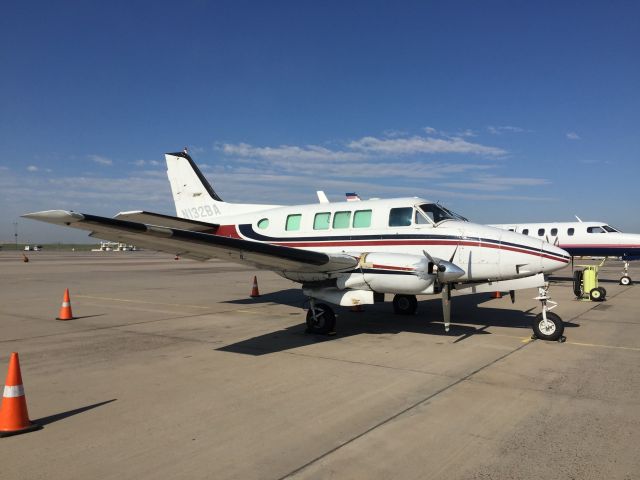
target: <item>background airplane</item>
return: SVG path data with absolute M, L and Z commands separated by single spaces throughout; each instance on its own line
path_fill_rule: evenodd
M 631 285 L 632 281 L 628 273 L 629 261 L 640 259 L 640 234 L 623 233 L 604 222 L 582 221 L 572 222 L 531 223 L 519 224 L 496 224 L 491 226 L 543 239 L 565 250 L 573 257 L 593 256 L 600 257 L 612 257 L 621 258 L 624 262 L 624 267 L 622 275 L 619 281 L 620 285 Z
M 445 329 L 449 331 L 451 289 L 461 294 L 539 288 L 542 311 L 533 322 L 532 327 L 537 338 L 552 340 L 561 339 L 564 326 L 559 316 L 550 311 L 556 304 L 547 298 L 544 275 L 565 266 L 571 261 L 567 252 L 538 238 L 469 222 L 440 205 L 417 197 L 286 206 L 227 203 L 219 197 L 186 151 L 165 155 L 168 175 L 177 213 L 177 217 L 142 211 L 123 212 L 112 218 L 59 210 L 30 213 L 23 217 L 90 231 L 92 236 L 128 243 L 199 260 L 214 258 L 230 259 L 273 271 L 286 278 L 302 284 L 304 294 L 309 297 L 310 307 L 307 313 L 307 331 L 314 333 L 334 333 L 335 315 L 330 306 L 317 300 L 344 306 L 368 304 L 384 301 L 384 293 L 393 294 L 394 312 L 402 314 L 413 314 L 417 307 L 416 295 L 441 294 Z

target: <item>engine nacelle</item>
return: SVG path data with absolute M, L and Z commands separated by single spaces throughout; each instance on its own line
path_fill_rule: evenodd
M 434 283 L 437 276 L 433 273 L 429 273 L 429 269 L 433 267 L 425 256 L 405 254 L 383 253 L 370 253 L 361 255 L 359 264 L 356 272 L 340 275 L 337 280 L 337 286 L 342 289 L 346 288 L 398 294 L 425 294 L 434 292 Z

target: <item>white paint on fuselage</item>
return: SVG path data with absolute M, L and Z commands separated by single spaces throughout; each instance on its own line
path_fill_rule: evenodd
M 424 249 L 433 257 L 452 261 L 466 272 L 461 281 L 506 279 L 524 277 L 539 273 L 547 273 L 563 267 L 567 262 L 557 258 L 568 255 L 564 251 L 540 239 L 487 226 L 459 220 L 445 220 L 438 223 L 431 222 L 415 224 L 415 212 L 420 205 L 434 203 L 427 200 L 415 197 L 390 199 L 301 205 L 265 209 L 244 214 L 221 216 L 215 219 L 218 225 L 250 225 L 254 232 L 267 238 L 257 239 L 263 242 L 330 253 L 347 253 L 356 256 L 370 252 L 404 253 L 422 257 Z M 350 222 L 349 228 L 335 228 L 330 224 L 328 229 L 314 229 L 314 218 L 317 213 L 331 213 L 331 222 L 336 212 L 351 212 L 351 223 L 355 211 L 372 210 L 371 225 L 364 228 L 354 228 Z M 389 213 L 391 208 L 410 207 L 414 209 L 411 226 L 389 227 Z M 301 214 L 300 228 L 296 230 L 286 230 L 287 217 L 293 214 Z M 264 219 L 268 220 L 268 225 L 265 229 L 257 226 Z M 361 236 L 373 236 L 377 239 L 357 239 Z M 257 240 L 251 236 L 241 235 L 244 239 Z M 540 255 L 541 250 L 548 253 L 550 258 Z M 332 242 L 326 237 L 342 237 Z M 412 238 L 393 238 L 407 235 Z M 436 238 L 419 238 L 426 235 Z
M 571 252 L 575 251 L 584 256 L 607 256 L 602 252 L 609 252 L 608 256 L 615 256 L 632 255 L 640 249 L 640 234 L 626 233 L 621 232 L 611 227 L 606 222 L 586 221 L 584 222 L 557 222 L 510 224 L 501 224 L 491 225 L 497 228 L 509 230 L 545 240 Z

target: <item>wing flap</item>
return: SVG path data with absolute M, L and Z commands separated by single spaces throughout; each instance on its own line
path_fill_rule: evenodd
M 144 211 L 131 211 L 127 212 L 121 212 L 113 218 L 152 225 L 156 225 L 185 230 L 198 231 L 203 232 L 212 231 L 220 225 L 195 220 L 191 220 L 157 213 Z
M 111 218 L 60 210 L 54 210 L 25 214 L 23 217 L 69 227 L 91 231 L 91 236 L 135 244 L 142 247 L 201 260 L 215 258 L 245 263 L 265 269 L 294 272 L 333 272 L 354 268 L 358 262 L 357 258 L 344 254 L 330 254 L 309 250 L 305 250 L 215 235 L 207 233 L 148 224 L 115 218 Z

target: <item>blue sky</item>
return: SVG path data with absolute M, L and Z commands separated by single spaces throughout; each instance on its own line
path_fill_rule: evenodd
M 364 198 L 415 195 L 440 201 L 479 223 L 572 220 L 573 216 L 606 221 L 624 230 L 640 232 L 637 189 L 640 170 L 640 31 L 638 2 L 473 1 L 431 2 L 241 2 L 139 2 L 7 2 L 0 17 L 0 241 L 13 241 L 13 222 L 24 212 L 59 208 L 112 216 L 119 211 L 139 209 L 174 214 L 162 153 L 187 147 L 224 200 L 286 204 L 316 202 L 315 190 L 324 189 L 331 199 L 343 199 L 345 191 L 356 191 Z M 18 218 L 20 241 L 85 241 L 86 234 Z

